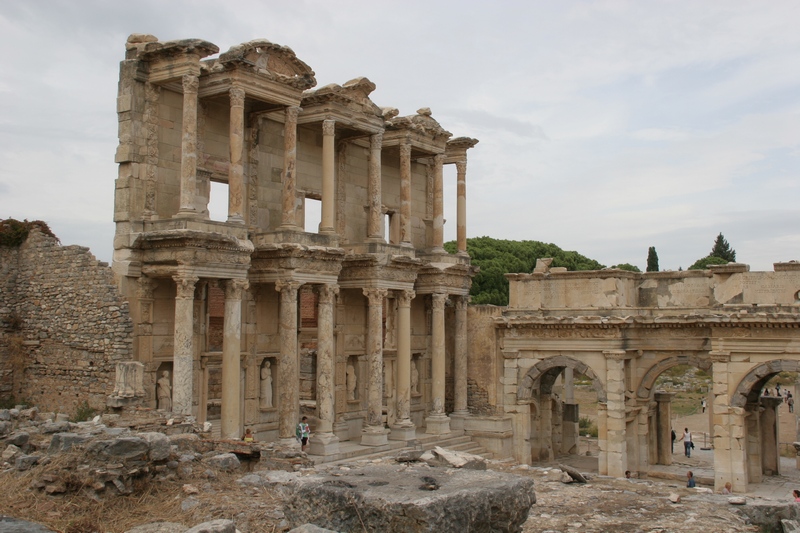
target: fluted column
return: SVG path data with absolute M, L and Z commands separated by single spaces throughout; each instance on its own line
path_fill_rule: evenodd
M 183 91 L 182 131 L 181 152 L 180 208 L 177 216 L 197 215 L 197 211 L 194 203 L 196 192 L 197 140 L 197 112 L 199 81 L 198 77 L 193 75 L 184 75 L 182 79 Z
M 319 289 L 318 320 L 317 379 L 317 390 L 316 388 L 318 426 L 310 441 L 310 453 L 314 455 L 332 455 L 339 452 L 339 439 L 333 434 L 333 426 L 335 419 L 335 406 L 334 402 L 335 388 L 334 380 L 335 374 L 334 326 L 333 311 L 334 301 L 339 289 L 332 285 L 323 285 Z
M 609 350 L 602 352 L 606 359 L 607 404 L 606 439 L 606 455 L 607 475 L 615 477 L 624 477 L 624 473 L 627 469 L 626 411 L 625 396 L 625 377 L 624 372 L 625 352 L 621 350 Z
M 194 358 L 193 335 L 193 323 L 194 291 L 198 278 L 193 276 L 179 275 L 173 278 L 177 288 L 175 304 L 173 370 L 173 393 L 172 402 L 173 412 L 185 415 L 192 415 L 193 387 L 193 366 Z
M 384 427 L 382 417 L 383 362 L 382 343 L 382 317 L 383 303 L 387 293 L 387 289 L 363 289 L 363 293 L 368 299 L 367 348 L 368 366 L 368 392 L 367 425 L 362 434 L 362 445 L 375 446 L 387 443 L 387 432 Z
M 279 406 L 279 438 L 295 443 L 295 426 L 299 421 L 299 361 L 297 331 L 297 314 L 298 292 L 301 283 L 294 281 L 278 281 L 275 285 L 276 290 L 280 291 L 279 331 L 281 347 L 281 353 L 278 374 Z
M 237 279 L 232 279 L 225 282 L 225 294 L 223 336 L 222 375 L 221 438 L 226 439 L 238 439 L 241 435 L 241 407 L 240 403 L 241 391 L 241 311 L 242 293 L 248 286 L 247 280 Z
M 335 145 L 335 120 L 324 120 L 322 126 L 323 133 L 322 144 L 322 187 L 321 220 L 319 229 L 319 233 L 324 234 L 332 234 L 335 232 L 334 227 L 334 188 L 335 182 L 334 171 L 335 153 L 334 149 Z
M 411 198 L 411 145 L 406 142 L 400 145 L 400 246 L 411 246 L 410 210 Z
M 244 190 L 243 167 L 242 163 L 244 139 L 244 111 L 245 93 L 244 89 L 235 86 L 230 89 L 229 148 L 230 152 L 229 181 L 228 222 L 244 223 Z
M 467 161 L 456 162 L 457 174 L 457 253 L 466 253 L 467 247 L 466 218 L 466 175 Z
M 467 331 L 467 313 L 469 296 L 461 296 L 455 299 L 455 325 L 453 378 L 454 386 L 454 411 L 451 416 L 451 429 L 464 430 L 464 418 L 469 415 L 468 408 L 468 354 Z
M 381 219 L 382 213 L 381 164 L 381 153 L 383 134 L 382 132 L 370 136 L 370 145 L 368 175 L 368 189 L 369 205 L 368 220 L 367 239 L 374 241 L 384 241 L 382 233 L 382 223 Z
M 293 229 L 297 227 L 296 218 L 296 173 L 297 151 L 297 119 L 301 108 L 296 106 L 286 107 L 285 114 L 284 137 L 284 159 L 282 199 L 282 222 L 281 227 L 286 228 Z
M 444 232 L 443 226 L 444 222 L 443 189 L 443 165 L 445 157 L 443 154 L 437 154 L 434 158 L 434 168 L 433 215 L 433 250 L 437 252 L 443 252 Z
M 444 403 L 445 399 L 445 305 L 447 298 L 446 294 L 436 293 L 432 295 L 432 333 L 431 337 L 432 379 L 432 399 L 433 403 L 432 410 L 426 421 L 426 433 L 433 434 L 450 433 L 449 418 L 445 413 Z
M 397 367 L 395 379 L 396 389 L 396 421 L 392 428 L 390 439 L 397 440 L 410 440 L 415 438 L 415 426 L 411 419 L 411 328 L 410 311 L 411 301 L 415 296 L 415 292 L 410 290 L 405 290 L 397 292 Z

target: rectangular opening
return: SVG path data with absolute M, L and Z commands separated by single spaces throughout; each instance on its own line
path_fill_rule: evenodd
M 210 185 L 210 191 L 208 207 L 209 213 L 209 219 L 217 221 L 227 221 L 228 215 L 229 187 L 227 183 L 224 183 L 212 181 Z
M 321 220 L 321 200 L 312 197 L 306 196 L 304 200 L 304 231 L 310 233 L 319 233 L 319 231 Z

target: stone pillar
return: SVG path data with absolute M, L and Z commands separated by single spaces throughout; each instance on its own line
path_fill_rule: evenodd
M 431 337 L 432 377 L 432 395 L 433 407 L 431 413 L 426 419 L 426 433 L 439 435 L 450 432 L 450 419 L 445 413 L 444 405 L 445 397 L 445 307 L 447 294 L 436 293 L 432 295 L 432 333 Z
M 229 181 L 228 222 L 244 224 L 244 202 L 245 194 L 244 189 L 243 166 L 242 160 L 243 156 L 244 134 L 244 111 L 245 93 L 244 89 L 234 86 L 230 90 L 229 148 L 230 152 Z
M 235 440 L 241 438 L 241 406 L 240 402 L 241 392 L 241 313 L 242 293 L 248 286 L 247 280 L 239 279 L 230 279 L 225 284 L 225 295 L 223 333 L 222 375 L 221 438 Z
M 384 242 L 382 231 L 382 205 L 381 172 L 381 152 L 383 133 L 381 132 L 370 136 L 370 145 L 368 175 L 368 188 L 369 206 L 367 230 L 367 239 L 371 241 L 377 241 Z
M 466 254 L 467 246 L 466 219 L 466 173 L 467 161 L 456 162 L 457 172 L 457 252 L 460 254 Z
M 745 408 L 735 408 L 730 405 L 728 365 L 730 361 L 730 353 L 712 350 L 709 354 L 712 361 L 712 386 L 713 402 L 710 406 L 714 413 L 714 424 L 712 428 L 714 455 L 715 490 L 721 490 L 727 482 L 731 482 L 734 492 L 746 492 L 748 483 L 746 431 L 745 426 Z M 679 433 L 682 428 L 678 428 L 675 432 Z
M 400 152 L 400 246 L 411 246 L 410 210 L 411 196 L 411 146 L 407 141 L 399 146 Z
M 608 407 L 606 403 L 598 403 L 597 421 L 598 429 L 598 446 L 599 450 L 598 457 L 598 473 L 601 475 L 608 475 L 609 470 L 608 465 L 608 442 L 607 438 L 608 426 Z M 587 437 L 587 446 L 591 446 L 589 439 Z
M 407 290 L 397 292 L 397 364 L 395 380 L 396 388 L 396 422 L 392 427 L 390 438 L 394 440 L 411 440 L 415 438 L 416 432 L 415 426 L 411 420 L 410 404 L 411 400 L 411 337 L 410 310 L 411 301 L 415 295 L 414 291 Z
M 302 109 L 296 106 L 286 107 L 285 114 L 284 137 L 284 158 L 282 200 L 282 221 L 281 228 L 288 229 L 297 229 L 296 212 L 296 174 L 297 152 L 297 120 L 299 113 Z
M 671 436 L 672 429 L 671 412 L 671 403 L 674 393 L 656 392 L 654 396 L 657 403 L 656 420 L 656 440 L 655 438 L 657 464 L 664 465 L 671 465 L 673 450 Z
M 468 405 L 468 370 L 467 313 L 469 297 L 465 295 L 455 298 L 455 320 L 453 380 L 454 386 L 454 411 L 451 415 L 451 431 L 464 431 L 465 418 L 469 416 Z
M 196 192 L 197 142 L 197 112 L 199 81 L 198 77 L 193 75 L 184 75 L 182 79 L 183 93 L 181 160 L 180 207 L 176 216 L 193 216 L 198 213 L 194 204 Z
M 278 406 L 279 428 L 279 438 L 287 444 L 296 444 L 295 433 L 295 427 L 299 420 L 299 360 L 297 330 L 298 289 L 302 283 L 295 281 L 277 281 L 275 287 L 281 294 L 279 317 L 279 328 L 281 351 L 278 373 L 278 387 L 279 395 Z
M 388 443 L 387 433 L 382 420 L 383 364 L 382 341 L 382 317 L 383 301 L 387 294 L 387 289 L 363 289 L 363 294 L 368 298 L 367 352 L 369 370 L 368 375 L 368 393 L 367 426 L 363 429 L 361 444 L 367 446 L 378 446 Z
M 174 338 L 173 371 L 173 393 L 172 402 L 173 412 L 184 415 L 192 415 L 193 389 L 194 378 L 193 373 L 194 352 L 193 339 L 193 321 L 194 291 L 198 278 L 193 276 L 178 275 L 173 278 L 176 284 L 177 291 L 175 303 Z
M 445 156 L 442 154 L 437 154 L 434 158 L 434 175 L 433 180 L 434 184 L 433 197 L 433 251 L 438 252 L 444 252 L 443 244 L 444 240 L 444 230 L 443 226 L 444 222 L 443 187 L 443 164 Z
M 334 328 L 333 309 L 335 298 L 339 288 L 332 285 L 323 285 L 319 287 L 318 323 L 317 376 L 317 415 L 319 422 L 315 432 L 310 439 L 310 453 L 314 455 L 333 455 L 339 453 L 339 438 L 334 435 L 333 426 L 335 419 L 335 408 L 334 404 L 335 386 Z
M 324 120 L 322 126 L 323 133 L 322 144 L 322 187 L 321 220 L 319 228 L 319 233 L 324 234 L 332 234 L 335 232 L 334 227 L 334 199 L 335 179 L 334 175 L 335 151 L 335 120 Z
M 625 374 L 624 370 L 625 354 L 624 350 L 609 350 L 602 352 L 606 359 L 607 407 L 606 453 L 608 470 L 607 475 L 614 477 L 624 477 L 624 473 L 627 469 L 626 415 L 625 394 Z
M 759 422 L 761 442 L 761 464 L 763 476 L 775 476 L 780 475 L 779 425 L 779 408 L 783 401 L 781 397 L 765 397 L 763 396 L 759 398 L 761 409 L 759 415 L 760 419 Z
M 554 452 L 552 448 L 552 433 L 553 429 L 552 416 L 552 396 L 541 392 L 539 405 L 540 409 L 540 420 L 539 429 L 541 430 L 539 436 L 539 460 L 546 461 L 552 461 L 554 458 Z

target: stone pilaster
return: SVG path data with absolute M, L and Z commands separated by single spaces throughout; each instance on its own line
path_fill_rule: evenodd
M 415 438 L 416 427 L 411 420 L 411 331 L 410 311 L 411 301 L 415 296 L 414 291 L 404 290 L 397 292 L 397 367 L 395 379 L 396 393 L 396 421 L 392 428 L 390 439 L 395 440 L 410 440 Z
M 145 87 L 145 108 L 142 120 L 145 126 L 147 151 L 146 164 L 144 175 L 145 187 L 144 203 L 142 215 L 145 220 L 150 220 L 157 216 L 156 207 L 156 195 L 158 176 L 159 146 L 159 103 L 161 90 L 159 86 L 146 82 Z
M 335 392 L 334 330 L 333 307 L 338 287 L 330 285 L 322 285 L 319 289 L 318 320 L 317 379 L 317 414 L 319 421 L 318 426 L 310 441 L 310 453 L 314 455 L 333 455 L 339 452 L 339 439 L 333 434 L 333 426 L 335 419 L 335 411 L 334 398 Z
M 375 241 L 384 241 L 382 233 L 382 210 L 381 167 L 381 152 L 383 132 L 370 136 L 370 145 L 368 175 L 368 198 L 369 196 L 367 236 L 368 240 Z
M 469 415 L 468 408 L 468 370 L 467 313 L 469 296 L 455 297 L 455 327 L 454 350 L 454 411 L 451 415 L 451 430 L 464 430 L 464 419 Z
M 466 175 L 467 161 L 456 162 L 457 172 L 457 252 L 465 255 L 467 247 L 466 218 Z
M 363 289 L 363 294 L 368 298 L 367 348 L 368 368 L 368 392 L 367 425 L 363 430 L 361 444 L 368 446 L 378 446 L 388 443 L 387 431 L 384 427 L 382 415 L 383 365 L 382 340 L 382 316 L 383 302 L 387 294 L 387 289 Z
M 197 112 L 199 81 L 198 77 L 193 75 L 184 75 L 182 79 L 183 93 L 182 133 L 181 154 L 180 208 L 176 216 L 194 216 L 198 213 L 194 204 L 196 192 L 197 142 Z
M 244 202 L 245 194 L 242 157 L 243 159 L 244 133 L 244 113 L 245 93 L 244 89 L 234 86 L 229 91 L 230 100 L 229 141 L 230 158 L 229 173 L 229 181 L 228 222 L 239 223 L 244 223 Z
M 624 371 L 625 357 L 625 352 L 620 350 L 609 350 L 602 352 L 606 359 L 607 411 L 606 451 L 608 475 L 615 477 L 624 477 L 624 473 L 627 469 L 626 413 L 625 394 L 625 375 Z
M 411 145 L 406 142 L 400 145 L 400 246 L 411 246 L 410 215 L 411 195 Z
M 433 405 L 431 413 L 426 419 L 426 433 L 433 434 L 442 434 L 450 432 L 450 420 L 445 413 L 444 405 L 445 397 L 445 306 L 447 299 L 447 294 L 436 293 L 431 295 L 432 316 L 431 341 L 432 375 L 432 397 Z
M 443 179 L 443 165 L 445 157 L 443 154 L 437 154 L 434 158 L 434 171 L 433 182 L 434 186 L 433 195 L 433 250 L 437 252 L 444 252 L 443 244 L 444 240 L 444 231 Z
M 745 410 L 741 408 L 734 408 L 730 406 L 729 390 L 729 372 L 730 354 L 726 352 L 712 351 L 710 355 L 712 362 L 712 391 L 713 401 L 710 407 L 713 411 L 713 422 L 712 434 L 714 453 L 715 490 L 721 490 L 725 483 L 730 481 L 734 492 L 746 492 L 748 480 L 747 465 L 748 461 L 747 454 L 745 422 Z
M 279 399 L 278 406 L 279 428 L 279 438 L 287 442 L 296 443 L 295 436 L 295 427 L 299 420 L 299 357 L 297 335 L 297 329 L 298 289 L 302 283 L 295 281 L 278 281 L 275 285 L 276 290 L 280 291 L 279 330 L 281 349 L 281 353 L 278 371 L 278 383 Z
M 672 465 L 672 459 L 673 447 L 671 437 L 672 426 L 671 411 L 671 403 L 674 393 L 656 392 L 655 399 L 657 403 L 656 420 L 656 455 L 658 464 L 665 465 Z
M 296 175 L 297 153 L 297 118 L 302 108 L 296 106 L 286 107 L 285 113 L 284 136 L 284 158 L 282 200 L 282 228 L 294 229 L 297 227 L 296 214 Z
M 198 278 L 193 276 L 181 275 L 173 277 L 176 284 L 177 290 L 175 302 L 173 376 L 172 384 L 173 390 L 172 404 L 173 412 L 184 415 L 192 415 L 194 371 L 193 364 L 194 360 L 193 325 L 194 291 Z
M 335 120 L 324 120 L 322 124 L 323 137 L 322 138 L 322 187 L 321 220 L 319 229 L 319 233 L 324 234 L 334 234 L 335 180 L 334 172 L 335 166 Z
M 247 280 L 239 279 L 232 279 L 225 282 L 224 327 L 223 334 L 222 377 L 221 438 L 226 439 L 239 439 L 242 433 L 241 420 L 241 321 L 242 293 L 248 286 Z

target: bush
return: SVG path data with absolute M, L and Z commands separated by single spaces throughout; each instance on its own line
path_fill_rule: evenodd
M 83 402 L 78 405 L 75 416 L 70 420 L 73 422 L 81 422 L 89 420 L 95 417 L 98 413 L 95 409 L 88 405 L 88 401 L 84 400 Z
M 584 436 L 588 435 L 592 437 L 598 437 L 598 429 L 595 423 L 587 416 L 581 416 L 579 419 L 579 433 Z
M 4 220 L 0 220 L 0 246 L 7 247 L 18 247 L 26 240 L 29 233 L 32 228 L 36 227 L 43 233 L 57 240 L 57 238 L 46 223 L 38 220 L 29 222 L 28 220 L 21 221 L 10 218 Z

